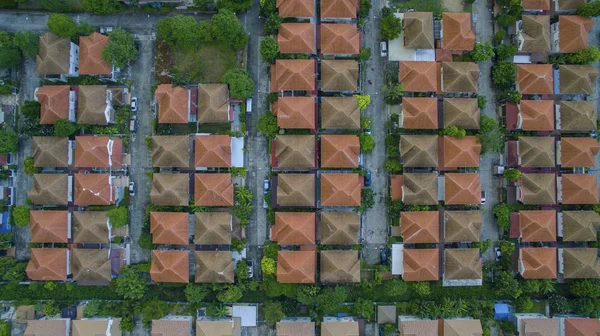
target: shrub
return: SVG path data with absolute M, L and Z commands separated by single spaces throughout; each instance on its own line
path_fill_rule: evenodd
M 386 104 L 391 105 L 396 105 L 401 103 L 403 95 L 404 87 L 402 84 L 396 84 L 391 87 L 385 86 L 382 90 L 384 93 L 384 100 Z
M 504 61 L 508 59 L 512 59 L 516 54 L 518 50 L 517 49 L 514 45 L 510 44 L 510 45 L 506 44 L 502 44 L 497 46 L 496 53 L 498 61 Z
M 469 54 L 472 60 L 476 62 L 483 61 L 491 59 L 494 55 L 494 49 L 491 43 L 492 42 L 486 41 L 488 42 L 478 43 L 475 44 L 473 49 Z
M 29 176 L 33 176 L 33 175 L 41 172 L 43 168 L 38 168 L 34 166 L 34 161 L 33 157 L 29 156 L 24 159 L 23 164 L 23 169 L 25 173 Z
M 367 133 L 361 133 L 359 136 L 360 147 L 362 152 L 367 154 L 372 153 L 375 147 L 375 141 L 372 135 Z
M 371 100 L 370 95 L 352 95 L 357 99 L 358 105 L 358 106 L 361 111 L 366 110 L 367 106 L 369 105 Z
M 442 130 L 442 135 L 454 137 L 458 139 L 462 139 L 466 136 L 466 132 L 464 129 L 460 129 L 453 125 L 447 127 Z
M 500 30 L 496 32 L 494 36 L 494 41 L 498 44 L 502 43 L 504 39 L 506 36 L 506 31 L 504 30 Z
M 24 227 L 28 225 L 30 221 L 30 208 L 26 206 L 18 206 L 14 207 L 12 215 L 13 215 L 14 224 L 18 226 L 19 227 Z
M 53 128 L 54 130 L 54 135 L 60 137 L 67 137 L 71 136 L 75 132 L 77 128 L 74 123 L 73 123 L 67 119 L 64 119 L 60 118 L 62 119 L 57 119 L 55 124 Z
M 265 61 L 273 64 L 279 53 L 279 47 L 277 41 L 272 37 L 268 36 L 263 39 L 260 44 L 260 51 L 261 55 Z
M 111 226 L 114 228 L 118 228 L 122 227 L 127 226 L 129 221 L 128 218 L 128 208 L 123 206 L 118 206 L 120 207 L 115 207 L 111 209 L 108 211 L 108 215 L 110 222 Z
M 246 70 L 238 68 L 228 70 L 223 76 L 222 81 L 227 84 L 228 84 L 230 97 L 234 99 L 246 99 L 250 97 L 254 92 L 255 87 L 254 83 L 249 74 Z
M 496 220 L 497 224 L 505 230 L 508 230 L 510 226 L 510 207 L 505 203 L 500 203 L 494 208 L 493 212 L 496 218 Z
M 478 108 L 483 109 L 486 107 L 487 102 L 487 98 L 484 96 L 477 96 Z
M 51 32 L 60 37 L 64 37 L 71 38 L 77 34 L 78 30 L 77 23 L 70 17 L 64 14 L 51 14 L 48 19 L 47 25 Z
M 511 169 L 504 170 L 503 177 L 512 182 L 516 182 L 520 177 L 521 176 L 521 172 L 517 169 Z
M 274 276 L 277 270 L 277 266 L 276 261 L 268 257 L 263 257 L 261 261 L 261 268 L 264 276 Z

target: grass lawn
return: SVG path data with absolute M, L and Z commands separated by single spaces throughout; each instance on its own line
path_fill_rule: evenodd
M 546 302 L 533 302 L 533 307 L 529 310 L 528 310 L 523 313 L 536 313 L 545 314 L 546 310 L 545 311 Z
M 190 84 L 201 83 L 215 83 L 219 82 L 224 73 L 228 70 L 237 67 L 236 52 L 224 45 L 219 43 L 211 43 L 194 50 L 187 52 L 174 52 L 171 64 L 167 65 L 166 69 L 172 69 L 176 76 L 178 75 Z M 165 77 L 171 79 L 167 76 L 162 76 L 160 80 L 165 80 Z M 160 52 L 165 49 L 159 49 Z

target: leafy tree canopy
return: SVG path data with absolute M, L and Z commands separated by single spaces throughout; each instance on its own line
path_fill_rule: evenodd
M 252 0 L 218 0 L 217 3 L 217 7 L 219 10 L 222 9 L 226 9 L 230 10 L 234 12 L 243 12 L 250 8 L 252 6 L 253 2 Z
M 18 226 L 19 227 L 24 227 L 28 225 L 30 221 L 30 208 L 27 206 L 16 206 L 13 210 L 13 216 L 14 224 Z
M 176 50 L 187 51 L 192 50 L 199 46 L 199 25 L 195 18 L 191 16 L 178 15 L 171 17 L 167 17 L 159 21 L 156 26 L 158 39 L 163 40 L 172 48 Z
M 130 61 L 136 60 L 138 55 L 138 51 L 136 47 L 132 35 L 120 28 L 115 28 L 109 35 L 109 42 L 102 51 L 102 57 L 107 63 L 113 65 L 118 68 L 123 68 L 128 65 Z
M 108 216 L 112 227 L 114 228 L 118 228 L 126 226 L 129 222 L 128 215 L 128 208 L 123 206 L 124 207 L 120 206 L 119 207 L 115 207 L 109 210 L 108 212 Z
M 261 55 L 265 61 L 273 64 L 279 53 L 279 47 L 277 41 L 273 37 L 269 36 L 263 39 L 260 44 L 260 51 Z
M 517 169 L 508 169 L 504 171 L 503 176 L 508 180 L 512 182 L 516 182 L 520 177 L 521 176 L 521 172 Z
M 218 13 L 211 18 L 211 20 L 213 35 L 217 40 L 222 42 L 236 50 L 244 48 L 248 41 L 248 36 L 245 31 L 244 28 L 232 11 L 227 9 L 221 9 Z
M 470 56 L 472 60 L 476 62 L 483 61 L 491 59 L 494 55 L 494 50 L 492 45 L 491 42 L 487 41 L 487 42 L 480 43 L 476 43 L 474 46 L 473 50 L 470 52 Z
M 238 68 L 228 70 L 223 76 L 222 81 L 227 84 L 228 84 L 230 97 L 234 99 L 246 99 L 250 97 L 254 92 L 255 86 L 253 81 L 249 74 L 246 70 Z
M 11 152 L 16 152 L 18 149 L 18 136 L 14 131 L 10 130 L 0 130 L 0 154 L 7 154 Z
M 497 87 L 502 88 L 507 88 L 511 87 L 515 84 L 516 78 L 516 67 L 514 63 L 504 62 L 500 62 L 494 65 L 492 70 L 493 82 Z
M 25 31 L 23 32 L 19 32 L 15 33 L 13 40 L 14 45 L 21 50 L 24 56 L 33 57 L 37 55 L 39 51 L 39 35 L 29 31 Z
M 42 171 L 42 168 L 38 168 L 34 166 L 34 161 L 33 157 L 29 156 L 30 157 L 25 158 L 23 162 L 23 169 L 25 173 L 29 176 L 31 176 L 38 173 Z
M 39 2 L 41 7 L 46 10 L 51 12 L 58 13 L 68 11 L 72 9 L 71 5 L 73 1 L 69 0 L 40 0 Z
M 75 132 L 77 128 L 74 123 L 73 123 L 67 119 L 64 119 L 60 118 L 62 119 L 57 119 L 55 124 L 54 127 L 54 135 L 57 136 L 63 137 L 67 137 L 71 136 Z
M 273 13 L 269 14 L 263 28 L 264 28 L 265 33 L 268 35 L 274 35 L 278 33 L 278 30 L 283 20 L 283 18 L 278 15 L 276 11 Z
M 116 12 L 120 10 L 121 6 L 118 0 L 80 0 L 84 10 L 92 12 L 95 14 L 100 15 L 111 14 Z
M 505 61 L 508 59 L 512 59 L 516 54 L 518 50 L 517 49 L 514 45 L 510 44 L 499 44 L 496 49 L 496 53 L 498 61 Z
M 360 147 L 362 152 L 365 153 L 372 153 L 375 147 L 375 141 L 372 135 L 367 133 L 362 133 L 359 135 Z
M 384 90 L 385 94 L 384 99 L 386 104 L 391 105 L 396 105 L 401 103 L 403 95 L 404 87 L 402 84 L 396 84 L 390 87 L 386 86 Z
M 140 300 L 145 294 L 147 290 L 147 284 L 145 279 L 138 274 L 135 269 L 128 266 L 121 268 L 120 275 L 117 279 L 113 280 L 114 287 L 117 294 L 121 296 L 127 300 Z
M 392 11 L 384 11 L 380 21 L 380 30 L 381 38 L 385 40 L 391 40 L 395 39 L 399 37 L 402 31 L 402 23 L 400 19 L 393 15 Z
M 207 284 L 199 284 L 189 283 L 186 287 L 184 291 L 187 301 L 191 303 L 199 303 L 203 301 L 211 292 L 211 291 Z
M 78 27 L 76 22 L 70 17 L 64 14 L 51 14 L 48 19 L 47 25 L 51 32 L 52 32 L 58 36 L 63 37 L 71 38 L 75 36 L 78 31 Z
M 586 49 L 580 50 L 575 53 L 567 55 L 567 59 L 568 63 L 575 64 L 588 64 L 597 62 L 600 58 L 600 50 L 596 46 L 590 45 Z
M 283 318 L 285 317 L 283 310 L 282 305 L 280 301 L 269 301 L 262 306 L 263 313 L 266 321 L 269 326 L 272 327 Z
M 242 289 L 238 286 L 232 285 L 228 285 L 225 289 L 217 294 L 217 299 L 222 302 L 226 303 L 231 302 L 236 302 L 240 300 L 243 295 L 243 293 Z

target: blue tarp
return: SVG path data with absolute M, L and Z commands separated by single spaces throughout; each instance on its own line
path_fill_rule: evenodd
M 498 303 L 494 305 L 495 316 L 494 318 L 495 320 L 504 319 L 508 319 L 509 317 L 509 309 L 508 304 L 500 303 Z
M 8 224 L 9 213 L 7 212 L 3 212 L 1 217 L 2 219 L 1 221 L 0 232 L 4 233 L 9 232 L 11 231 L 11 227 L 9 223 Z

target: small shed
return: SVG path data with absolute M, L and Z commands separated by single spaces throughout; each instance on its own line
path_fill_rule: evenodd
M 257 323 L 257 306 L 248 306 L 234 305 L 232 308 L 232 318 L 241 318 L 241 327 L 256 327 Z
M 380 324 L 385 324 L 387 323 L 396 324 L 396 306 L 391 305 L 393 306 L 378 306 L 377 313 L 377 323 Z
M 508 319 L 510 314 L 508 304 L 502 303 L 496 303 L 494 306 L 495 315 L 494 318 L 496 320 L 504 319 Z

